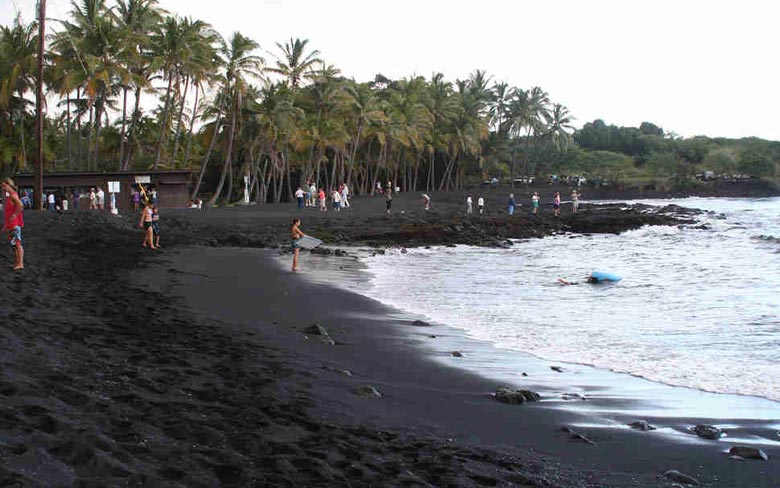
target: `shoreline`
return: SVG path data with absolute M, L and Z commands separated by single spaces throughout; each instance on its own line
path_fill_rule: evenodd
M 274 263 L 269 253 L 284 244 L 293 206 L 164 213 L 163 249 L 158 253 L 142 250 L 134 219 L 93 212 L 66 214 L 31 212 L 27 217 L 27 269 L 0 282 L 0 347 L 3 351 L 0 375 L 0 484 L 23 486 L 93 484 L 212 486 L 399 486 L 670 486 L 663 473 L 672 468 L 697 477 L 702 486 L 755 487 L 780 477 L 776 449 L 768 448 L 770 462 L 729 460 L 722 442 L 695 440 L 689 444 L 669 443 L 653 433 L 589 426 L 586 414 L 548 409 L 542 404 L 504 405 L 490 396 L 503 383 L 429 360 L 421 353 L 425 340 L 407 336 L 408 320 L 379 302 L 323 284 L 309 283 Z M 397 229 L 425 218 L 438 223 L 460 218 L 460 199 L 428 216 L 417 213 L 414 195 L 399 199 L 398 207 L 411 209 L 405 217 L 385 218 L 381 200 L 361 201 L 353 214 L 306 217 L 310 225 L 330 226 L 341 243 L 374 226 L 387 235 L 404 236 Z M 334 345 L 303 332 L 315 322 L 325 326 Z M 495 213 L 474 224 L 474 235 L 505 221 Z M 559 430 L 568 424 L 597 443 L 592 446 Z M 365 399 L 354 392 L 373 385 L 383 396 Z M 531 230 L 556 229 L 546 215 Z M 621 217 L 620 210 L 607 210 L 604 218 Z

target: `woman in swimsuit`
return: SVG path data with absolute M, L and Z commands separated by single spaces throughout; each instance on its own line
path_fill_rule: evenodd
M 147 201 L 141 213 L 141 220 L 138 225 L 144 229 L 144 239 L 141 247 L 148 247 L 153 250 L 158 248 L 154 244 L 153 225 L 152 227 L 153 215 L 152 203 Z
M 306 235 L 299 228 L 301 223 L 300 219 L 296 218 L 297 219 L 293 219 L 291 227 L 291 245 L 293 252 L 292 271 L 294 272 L 298 271 L 298 260 L 300 248 L 299 240 Z

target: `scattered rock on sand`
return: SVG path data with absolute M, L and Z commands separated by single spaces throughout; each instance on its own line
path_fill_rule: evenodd
M 356 395 L 365 398 L 382 398 L 382 394 L 374 387 L 369 385 L 364 385 L 366 386 L 361 386 L 354 389 L 351 391 Z
M 689 485 L 698 486 L 699 482 L 696 478 L 680 472 L 676 470 L 669 470 L 664 473 L 664 476 L 670 480 Z
M 729 453 L 731 455 L 738 456 L 742 458 L 766 461 L 770 458 L 763 450 L 756 448 L 744 446 L 734 446 L 730 448 Z
M 628 425 L 634 429 L 644 431 L 649 431 L 656 430 L 657 427 L 643 420 L 635 421 L 629 424 Z
M 596 443 L 583 434 L 579 433 L 569 426 L 563 426 L 560 430 L 565 433 L 569 434 L 571 439 L 591 445 L 596 445 Z
M 583 401 L 588 400 L 586 396 L 579 393 L 565 393 L 561 395 L 561 398 L 568 401 L 573 400 L 579 400 Z
M 689 429 L 698 436 L 704 438 L 714 440 L 718 439 L 724 435 L 723 431 L 719 428 L 712 425 L 704 424 L 699 424 Z
M 538 401 L 542 398 L 538 393 L 528 390 L 513 390 L 509 387 L 501 385 L 493 395 L 496 400 L 503 403 L 514 405 L 521 404 L 527 402 L 533 402 Z
M 430 327 L 432 324 L 426 322 L 421 320 L 414 320 L 411 324 L 412 326 L 423 327 Z
M 550 369 L 557 372 L 561 373 L 564 372 L 564 368 L 563 368 L 559 366 L 551 366 Z
M 456 357 L 459 358 L 463 357 L 463 354 L 461 352 L 457 351 L 452 351 L 454 352 L 451 352 L 452 357 Z

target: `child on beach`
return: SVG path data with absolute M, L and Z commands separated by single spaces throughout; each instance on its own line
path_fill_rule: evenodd
M 472 214 L 473 212 L 473 201 L 471 195 L 468 195 L 466 201 L 466 207 L 467 205 L 466 212 L 468 214 Z
M 539 205 L 539 197 L 538 192 L 534 192 L 532 196 L 532 211 L 533 215 L 538 213 Z
M 554 214 L 557 218 L 560 214 L 560 209 L 561 201 L 560 192 L 556 191 L 554 195 L 553 205 L 554 209 Z
M 24 207 L 18 195 L 16 186 L 11 178 L 4 178 L 0 184 L 0 188 L 4 195 L 3 203 L 4 223 L 2 230 L 8 233 L 10 237 L 9 243 L 14 251 L 14 263 L 13 270 L 20 270 L 24 268 L 24 251 L 22 243 L 22 229 L 24 226 L 23 213 Z
M 572 203 L 572 213 L 577 213 L 579 205 L 579 199 L 581 195 L 578 190 L 573 190 L 571 195 Z
M 326 196 L 323 188 L 320 188 L 318 195 L 319 209 L 321 211 L 327 211 L 326 202 Z
M 293 252 L 292 271 L 294 272 L 298 271 L 298 260 L 300 249 L 299 240 L 306 235 L 299 228 L 301 223 L 300 219 L 296 218 L 292 220 L 291 231 L 291 245 Z
M 424 206 L 424 210 L 430 210 L 431 197 L 428 194 L 424 193 L 422 195 L 421 202 Z
M 480 215 L 482 215 L 484 210 L 485 202 L 483 197 L 481 196 L 479 196 L 477 202 L 478 210 Z
M 387 214 L 391 214 L 391 209 L 393 197 L 392 196 L 392 191 L 390 187 L 388 186 L 385 190 L 384 196 L 386 203 L 386 212 Z
M 510 216 L 514 214 L 515 206 L 514 194 L 510 193 L 508 204 L 508 213 Z
M 138 226 L 144 228 L 144 239 L 141 247 L 148 247 L 151 249 L 157 249 L 154 244 L 154 240 L 152 222 L 153 211 L 151 202 L 147 201 L 141 213 L 141 219 Z

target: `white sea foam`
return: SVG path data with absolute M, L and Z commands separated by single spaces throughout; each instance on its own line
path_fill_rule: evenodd
M 419 249 L 370 257 L 365 261 L 373 277 L 367 294 L 385 303 L 464 330 L 468 335 L 506 349 L 526 352 L 548 360 L 585 364 L 639 376 L 664 383 L 715 392 L 759 396 L 780 401 L 780 297 L 780 255 L 775 247 L 753 237 L 759 235 L 780 235 L 780 199 L 686 199 L 674 203 L 717 212 L 700 218 L 708 228 L 647 227 L 618 235 L 560 236 L 520 242 L 510 249 L 496 250 L 470 247 Z M 620 284 L 564 286 L 555 283 L 558 276 L 579 281 L 593 270 L 611 271 L 624 277 Z

